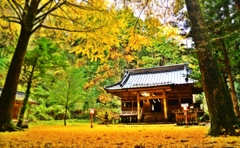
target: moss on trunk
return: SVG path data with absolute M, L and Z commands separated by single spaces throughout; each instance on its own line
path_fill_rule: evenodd
M 10 111 L 6 108 L 4 109 L 0 108 L 1 117 L 0 120 L 0 132 L 11 131 L 16 131 L 21 130 L 23 129 L 19 128 L 13 124 L 11 116 L 11 111 Z

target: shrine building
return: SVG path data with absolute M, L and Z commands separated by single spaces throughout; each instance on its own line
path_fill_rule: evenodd
M 121 98 L 121 111 L 120 115 L 121 119 L 121 122 L 127 123 L 136 122 L 149 122 L 170 123 L 185 124 L 186 120 L 184 114 L 183 109 L 184 105 L 188 109 L 188 113 L 187 117 L 189 123 L 196 124 L 198 123 L 198 116 L 204 112 L 200 108 L 199 104 L 194 102 L 193 94 L 198 94 L 202 93 L 202 89 L 194 86 L 195 81 L 188 76 L 193 72 L 188 66 L 188 64 L 174 64 L 176 65 L 162 66 L 148 68 L 130 69 L 126 70 L 124 75 L 121 81 L 115 84 L 105 87 L 105 91 Z

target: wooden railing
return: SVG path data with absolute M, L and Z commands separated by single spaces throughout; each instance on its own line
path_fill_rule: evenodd
M 189 112 L 186 114 L 183 113 L 185 112 L 175 112 L 176 121 L 177 125 L 182 125 L 186 124 L 186 118 L 187 116 L 187 120 L 188 124 L 198 124 L 198 116 L 197 111 L 193 111 L 195 112 Z
M 133 110 L 131 111 L 121 111 L 120 117 L 121 116 L 127 116 L 134 115 L 138 115 L 138 114 L 137 110 Z M 142 115 L 142 108 L 140 108 L 140 118 Z
M 137 120 L 138 113 L 137 110 L 132 110 L 134 111 L 121 111 L 120 118 L 121 116 L 121 122 L 129 123 L 130 122 L 137 122 L 138 118 Z M 140 120 L 142 117 L 142 108 L 140 108 Z
M 122 111 L 120 115 L 121 116 L 126 116 L 133 115 L 137 115 L 137 111 L 135 110 L 133 111 Z

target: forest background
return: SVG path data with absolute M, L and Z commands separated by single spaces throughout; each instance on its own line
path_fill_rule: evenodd
M 30 98 L 38 102 L 39 105 L 29 107 L 30 116 L 24 116 L 33 121 L 42 120 L 63 119 L 64 117 L 76 119 L 84 119 L 89 118 L 89 108 L 95 108 L 97 112 L 97 118 L 101 118 L 107 111 L 109 114 L 109 118 L 117 118 L 117 114 L 120 110 L 120 100 L 116 97 L 106 93 L 103 88 L 108 85 L 115 83 L 121 80 L 125 69 L 159 66 L 188 62 L 194 73 L 191 77 L 199 81 L 201 87 L 201 75 L 199 69 L 193 42 L 191 40 L 190 22 L 183 1 L 179 0 L 173 1 L 159 1 L 157 4 L 146 0 L 146 6 L 141 3 L 124 1 L 120 4 L 117 0 L 109 4 L 105 1 L 93 0 L 91 1 L 78 1 L 79 5 L 87 9 L 82 9 L 78 11 L 62 7 L 63 16 L 67 18 L 80 18 L 81 22 L 71 20 L 72 24 L 66 22 L 60 18 L 53 18 L 49 17 L 44 23 L 53 25 L 53 28 L 42 28 L 34 33 L 31 39 L 26 53 L 18 86 L 18 91 L 23 91 L 30 95 Z M 206 21 L 212 44 L 214 45 L 214 54 L 217 58 L 223 76 L 223 80 L 228 87 L 231 94 L 239 98 L 240 90 L 239 84 L 240 77 L 239 73 L 240 67 L 239 14 L 234 1 L 227 1 L 219 0 L 214 2 L 208 1 L 200 1 L 201 6 L 204 11 Z M 0 86 L 3 87 L 9 66 L 19 35 L 19 25 L 13 23 L 4 17 L 8 13 L 13 13 L 8 4 L 1 1 L 1 19 L 0 23 L 1 27 L 0 56 Z M 70 26 L 70 30 L 65 30 L 64 26 Z

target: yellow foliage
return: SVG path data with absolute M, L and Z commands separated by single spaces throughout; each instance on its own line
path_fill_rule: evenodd
M 124 58 L 128 63 L 130 63 L 136 58 L 134 56 L 130 55 L 125 55 Z
M 99 66 L 98 67 L 98 68 L 96 72 L 96 73 L 107 72 L 110 68 L 110 66 L 106 64 L 104 64 Z
M 147 45 L 148 41 L 148 38 L 138 34 L 131 34 L 129 38 L 129 42 L 128 47 L 129 48 L 133 50 L 139 50 L 141 49 L 143 45 Z
M 134 56 L 130 56 L 131 51 L 135 51 L 139 50 L 144 46 L 150 46 L 152 41 L 151 38 L 156 35 L 170 37 L 168 38 L 181 39 L 181 38 L 177 29 L 169 26 L 163 26 L 157 18 L 150 18 L 145 21 L 139 20 L 137 25 L 133 23 L 136 22 L 136 17 L 134 17 L 132 10 L 127 8 L 120 11 L 109 5 L 109 0 L 90 0 L 86 2 L 85 1 L 69 0 L 69 1 L 50 13 L 46 18 L 42 24 L 43 28 L 39 29 L 35 37 L 47 36 L 53 38 L 55 43 L 59 44 L 59 47 L 68 50 L 72 53 L 85 55 L 87 57 L 92 61 L 101 60 L 103 64 L 109 57 L 112 59 L 116 59 L 121 56 L 122 52 L 111 53 L 112 48 L 123 46 L 126 55 L 125 57 L 128 62 L 134 61 Z M 0 8 L 1 16 L 5 14 L 9 14 L 15 17 L 17 16 L 10 8 L 9 3 L 10 1 L 2 0 L 1 4 L 6 4 L 6 8 L 2 5 Z M 51 8 L 57 7 L 56 3 L 51 4 L 49 3 L 37 17 L 47 13 Z M 8 22 L 1 18 L 0 23 L 1 32 L 8 26 Z M 11 24 L 11 31 L 19 30 L 19 25 Z M 25 2 L 25 0 L 18 0 L 17 2 L 23 9 Z M 40 7 L 48 3 L 48 0 L 41 0 L 39 8 Z M 62 0 L 57 1 L 60 3 L 65 2 Z
M 155 148 L 159 147 L 168 148 L 196 147 L 203 148 L 212 147 L 216 148 L 227 147 L 240 147 L 240 138 L 231 136 L 215 137 L 207 137 L 206 134 L 209 129 L 209 126 L 189 126 L 189 128 L 178 126 L 171 124 L 166 125 L 162 124 L 150 125 L 128 125 L 120 124 L 98 125 L 97 123 L 93 123 L 93 128 L 90 127 L 90 122 L 85 124 L 81 123 L 71 123 L 67 121 L 67 126 L 63 126 L 63 121 L 59 123 L 54 125 L 30 125 L 29 129 L 23 132 L 12 132 L 0 133 L 0 146 L 3 147 L 49 147 L 58 147 L 91 148 L 102 147 L 106 148 L 111 147 L 115 148 L 116 147 L 129 148 L 138 147 Z
M 77 54 L 82 54 L 88 56 L 91 60 L 92 61 L 100 60 L 104 62 L 108 57 L 109 55 L 105 54 L 106 50 L 109 53 L 112 47 L 115 46 L 119 47 L 120 45 L 120 40 L 118 37 L 122 28 L 124 28 L 126 24 L 124 20 L 118 19 L 115 18 L 117 12 L 115 10 L 106 7 L 107 3 L 105 3 L 98 1 L 93 1 L 91 2 L 95 5 L 96 2 L 96 7 L 100 7 L 101 5 L 101 9 L 106 9 L 108 10 L 100 11 L 81 11 L 81 14 L 82 20 L 88 20 L 84 23 L 87 23 L 88 28 L 93 28 L 92 30 L 85 32 L 79 32 L 75 33 L 73 32 L 68 34 L 70 42 L 73 43 L 73 41 L 79 40 L 79 44 L 74 46 L 69 52 L 73 52 Z
M 166 25 L 168 26 L 161 26 L 158 28 L 162 31 L 160 32 L 162 36 L 165 36 L 169 38 L 175 38 L 179 39 L 183 37 L 180 36 L 180 30 L 178 28 L 170 26 L 171 25 Z
M 110 101 L 111 97 L 110 98 L 109 94 L 103 93 L 101 94 L 100 94 L 98 99 L 101 103 L 105 103 L 109 101 Z
M 90 81 L 89 83 L 85 84 L 84 89 L 84 90 L 88 89 L 88 88 L 93 86 L 95 84 L 94 81 Z
M 115 60 L 121 57 L 121 54 L 117 52 L 110 52 L 110 58 L 113 60 Z
M 108 57 L 107 52 L 108 54 L 113 46 L 120 46 L 120 42 L 118 37 L 121 31 L 127 24 L 124 19 L 120 18 L 116 18 L 117 12 L 114 8 L 109 5 L 110 4 L 108 0 L 93 0 L 85 1 L 69 0 L 66 4 L 63 0 L 59 0 L 57 4 L 55 1 L 49 3 L 49 0 L 41 0 L 39 7 L 46 6 L 45 8 L 41 9 L 41 13 L 40 13 L 35 17 L 40 18 L 45 18 L 40 15 L 48 14 L 46 19 L 40 21 L 35 23 L 35 27 L 42 22 L 42 27 L 38 31 L 36 37 L 45 36 L 53 38 L 60 47 L 68 50 L 77 54 L 81 54 L 85 55 L 93 61 L 100 60 L 104 62 Z M 0 8 L 0 16 L 8 16 L 12 18 L 18 18 L 15 20 L 19 21 L 21 18 L 20 10 L 18 16 L 15 12 L 24 7 L 26 0 L 19 0 L 12 2 L 13 1 L 2 0 Z M 9 26 L 7 19 L 0 19 L 0 31 L 4 31 L 4 27 L 9 29 L 6 31 L 10 31 Z M 11 26 L 11 31 L 16 32 L 13 28 L 19 29 L 19 25 L 15 26 Z M 53 11 L 50 12 L 48 11 L 54 8 L 58 8 Z M 14 8 L 11 8 L 9 3 L 11 3 Z M 58 3 L 61 4 L 61 7 L 58 6 Z M 9 25 L 15 24 L 14 22 Z
M 15 15 L 14 14 L 14 12 L 11 8 L 8 2 L 3 0 L 1 1 L 0 2 L 0 18 L 1 16 L 0 23 L 0 32 L 4 32 L 6 34 L 10 34 L 16 37 L 16 35 L 17 37 L 20 30 L 20 25 L 16 23 L 11 22 L 8 20 L 11 20 L 6 17 L 11 16 Z

